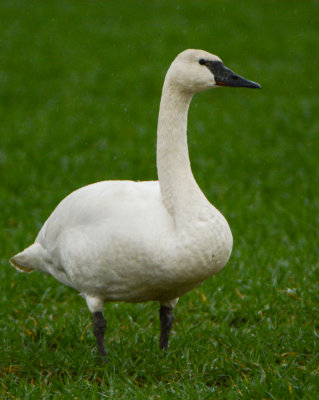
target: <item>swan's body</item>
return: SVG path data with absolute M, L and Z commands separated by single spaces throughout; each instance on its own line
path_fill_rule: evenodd
M 162 307 L 161 320 L 172 320 L 171 310 L 177 302 L 178 298 L 223 268 L 230 256 L 232 247 L 232 235 L 226 220 L 216 208 L 210 204 L 196 183 L 190 167 L 187 144 L 187 112 L 192 97 L 195 92 L 225 84 L 225 79 L 218 81 L 215 75 L 221 73 L 219 69 L 223 67 L 222 72 L 232 73 L 235 80 L 241 79 L 244 83 L 237 85 L 226 82 L 228 86 L 239 86 L 258 87 L 255 83 L 244 80 L 225 68 L 218 57 L 199 50 L 187 50 L 179 55 L 172 64 L 166 76 L 163 90 L 158 123 L 157 162 L 159 181 L 143 182 L 121 181 L 104 181 L 84 187 L 70 194 L 57 206 L 40 231 L 34 244 L 11 259 L 13 265 L 23 271 L 39 270 L 50 274 L 61 282 L 78 290 L 86 299 L 91 312 L 100 316 L 105 302 L 110 301 L 139 302 L 153 300 L 159 301 Z
M 84 187 L 74 192 L 61 202 L 40 231 L 36 241 L 51 257 L 53 263 L 43 262 L 44 272 L 48 272 L 57 279 L 86 295 L 99 298 L 103 301 L 122 301 L 137 302 L 155 300 L 165 303 L 180 296 L 221 269 L 229 258 L 232 244 L 232 239 L 229 227 L 223 216 L 203 198 L 203 203 L 194 210 L 194 217 L 186 221 L 185 225 L 177 230 L 174 221 L 163 204 L 158 182 L 106 181 Z

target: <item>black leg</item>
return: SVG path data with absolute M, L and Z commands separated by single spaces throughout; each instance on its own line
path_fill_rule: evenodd
M 160 306 L 160 312 L 159 310 L 160 318 L 160 326 L 161 330 L 160 337 L 160 348 L 161 350 L 165 350 L 169 347 L 168 346 L 169 335 L 174 321 L 174 317 L 172 308 L 165 306 Z
M 106 322 L 103 316 L 102 312 L 97 312 L 93 313 L 93 318 L 94 332 L 97 342 L 98 350 L 100 354 L 104 357 L 106 356 L 106 352 L 104 344 L 104 336 L 106 328 Z

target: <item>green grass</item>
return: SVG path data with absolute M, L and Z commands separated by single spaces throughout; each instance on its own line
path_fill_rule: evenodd
M 38 2 L 2 0 L 0 4 L 0 162 L 1 180 L 0 191 L 1 245 L 0 262 L 0 397 L 4 399 L 258 399 L 315 399 L 319 397 L 318 346 L 319 326 L 318 322 L 319 278 L 318 234 L 319 212 L 318 186 L 319 110 L 318 47 L 319 5 L 317 1 L 278 0 L 242 1 L 120 1 L 116 2 L 63 0 Z M 188 47 L 201 48 L 218 54 L 231 69 L 263 85 L 263 91 L 221 89 L 195 96 L 189 115 L 189 144 L 194 174 L 206 195 L 228 219 L 234 236 L 234 249 L 230 262 L 222 272 L 182 298 L 175 310 L 176 320 L 168 354 L 163 358 L 158 349 L 158 304 L 109 304 L 104 308 L 108 324 L 106 339 L 110 363 L 102 366 L 97 358 L 90 314 L 81 298 L 49 276 L 19 274 L 7 264 L 10 257 L 33 241 L 42 224 L 59 201 L 71 191 L 91 182 L 107 179 L 155 179 L 155 131 L 162 82 L 168 66 L 177 53 Z

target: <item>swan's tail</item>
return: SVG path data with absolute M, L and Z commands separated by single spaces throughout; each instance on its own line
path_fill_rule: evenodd
M 39 270 L 47 273 L 47 265 L 52 263 L 52 259 L 47 250 L 42 247 L 39 243 L 35 243 L 30 246 L 10 259 L 10 263 L 18 270 L 21 272 L 25 272 L 29 273 L 35 270 Z

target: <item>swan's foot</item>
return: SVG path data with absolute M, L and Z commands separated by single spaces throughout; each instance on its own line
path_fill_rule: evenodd
M 169 307 L 162 305 L 159 312 L 160 316 L 160 326 L 161 330 L 160 337 L 160 349 L 165 351 L 168 347 L 169 335 L 173 325 L 174 320 L 173 309 Z
M 98 351 L 103 358 L 107 362 L 106 356 L 106 352 L 104 342 L 104 336 L 106 328 L 106 322 L 103 316 L 102 312 L 94 312 L 93 314 L 93 318 L 94 332 L 97 342 Z

